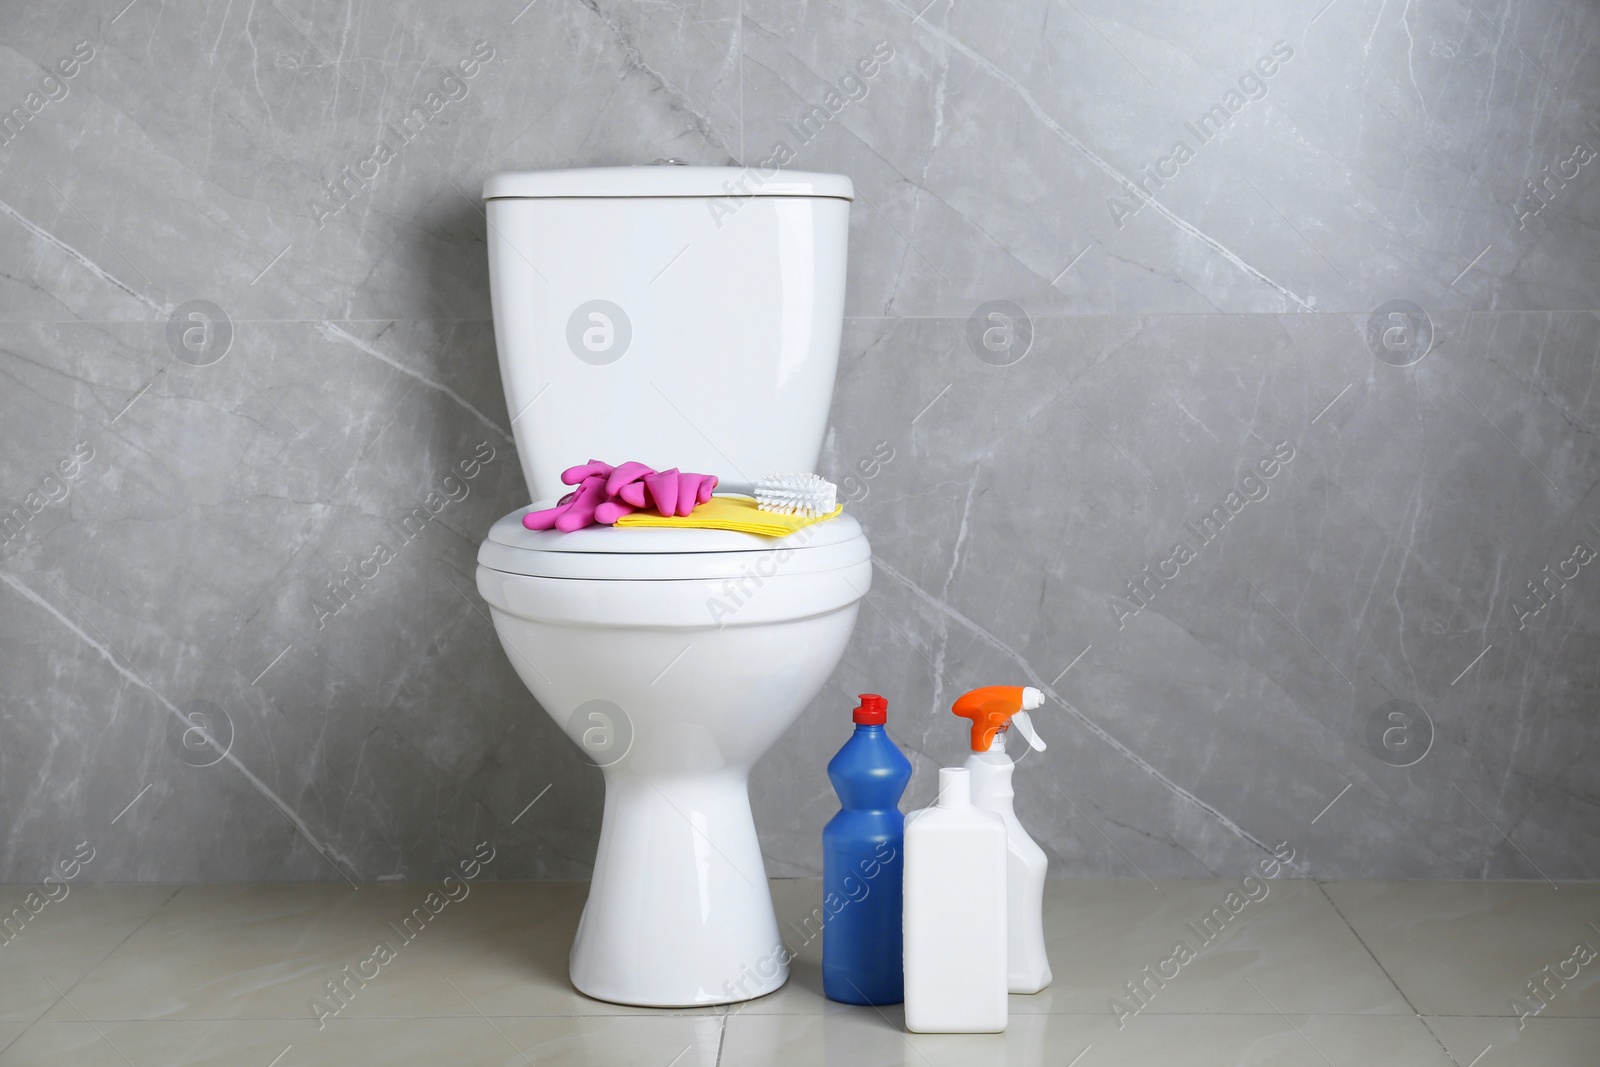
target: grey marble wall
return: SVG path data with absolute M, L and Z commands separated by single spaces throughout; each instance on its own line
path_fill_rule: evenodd
M 888 694 L 894 734 L 916 759 L 909 805 L 928 801 L 938 766 L 962 755 L 951 699 L 975 684 L 1033 683 L 1051 696 L 1036 722 L 1052 746 L 1018 768 L 1019 811 L 1062 875 L 1233 875 L 1286 842 L 1298 873 L 1320 876 L 1600 877 L 1597 720 L 1600 224 L 1600 11 L 1576 0 L 808 3 L 765 0 L 167 3 L 0 4 L 0 497 L 11 520 L 0 553 L 0 881 L 36 880 L 86 842 L 89 881 L 434 878 L 484 837 L 499 842 L 498 877 L 584 877 L 593 858 L 602 784 L 512 674 L 472 584 L 475 549 L 493 519 L 524 501 L 495 363 L 478 187 L 491 171 L 644 162 L 755 163 L 783 142 L 795 165 L 855 179 L 848 324 L 823 470 L 841 480 L 874 544 L 877 577 L 850 649 L 825 691 L 758 769 L 753 798 L 772 874 L 815 874 L 832 797 L 823 772 L 859 690 Z M 430 120 L 342 199 L 328 191 L 418 104 Z M 233 737 L 226 760 L 185 745 L 178 715 L 200 713 Z M 341 611 L 327 590 L 353 567 L 377 573 Z M 891 55 L 865 83 L 841 82 L 874 49 Z

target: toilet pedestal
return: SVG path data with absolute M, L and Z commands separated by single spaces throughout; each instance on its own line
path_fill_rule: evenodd
M 773 910 L 747 788 L 753 769 L 820 691 L 845 649 L 871 579 L 870 545 L 848 514 L 821 525 L 811 541 L 788 552 L 759 541 L 748 551 L 728 551 L 714 530 L 661 530 L 694 537 L 657 548 L 705 548 L 657 554 L 582 552 L 580 535 L 525 531 L 515 511 L 481 547 L 477 582 L 511 666 L 563 734 L 603 773 L 607 791 L 590 892 L 569 962 L 573 986 L 593 998 L 646 1007 L 683 1007 L 744 1001 L 777 990 L 787 978 L 787 954 Z M 711 626 L 707 606 L 747 570 L 763 579 L 749 582 L 736 618 Z M 595 535 L 643 547 L 636 530 L 607 530 Z M 546 552 L 530 546 L 570 537 Z
M 776 990 L 788 979 L 787 953 L 778 930 L 749 802 L 746 776 L 743 772 L 689 777 L 649 776 L 620 765 L 605 768 L 606 794 L 603 823 L 589 895 L 570 956 L 570 976 L 575 987 L 587 996 L 618 1003 L 651 1007 L 681 1007 L 742 1001 Z

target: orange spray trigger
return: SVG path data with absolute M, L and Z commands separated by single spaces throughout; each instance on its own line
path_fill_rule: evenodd
M 990 686 L 970 691 L 958 699 L 951 709 L 955 715 L 971 719 L 971 749 L 975 752 L 987 752 L 993 743 L 996 734 L 1014 723 L 1029 745 L 1040 752 L 1046 745 L 1034 730 L 1027 711 L 1041 707 L 1044 701 L 1043 693 L 1034 687 Z

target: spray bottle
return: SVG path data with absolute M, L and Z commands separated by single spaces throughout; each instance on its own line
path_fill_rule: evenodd
M 1052 976 L 1046 953 L 1042 924 L 1042 897 L 1048 858 L 1022 827 L 1013 809 L 1013 759 L 1006 753 L 1005 738 L 1012 725 L 1036 752 L 1047 748 L 1034 729 L 1027 711 L 1043 706 L 1043 692 L 1033 687 L 991 686 L 967 692 L 953 704 L 953 714 L 972 720 L 971 750 L 964 765 L 971 773 L 971 795 L 974 806 L 998 813 L 1004 820 L 1007 833 L 1007 928 L 1008 992 L 1034 994 L 1051 984 Z

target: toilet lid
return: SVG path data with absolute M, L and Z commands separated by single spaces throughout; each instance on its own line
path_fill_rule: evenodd
M 658 580 L 739 577 L 756 568 L 778 567 L 786 574 L 825 571 L 851 566 L 870 559 L 870 548 L 858 521 L 848 514 L 808 526 L 782 539 L 724 530 L 659 527 L 626 527 L 594 526 L 571 532 L 527 530 L 520 522 L 524 514 L 552 505 L 554 501 L 521 508 L 495 522 L 477 554 L 480 565 L 493 570 L 529 576 L 627 580 Z

